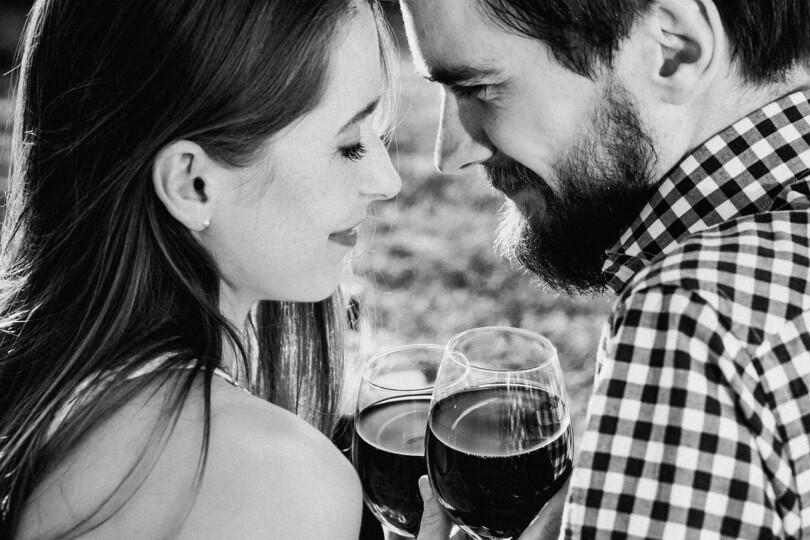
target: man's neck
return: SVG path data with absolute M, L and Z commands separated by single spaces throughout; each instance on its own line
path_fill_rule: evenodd
M 670 106 L 659 110 L 652 126 L 658 152 L 653 176 L 658 183 L 676 166 L 712 137 L 754 112 L 786 95 L 802 89 L 810 89 L 810 70 L 794 70 L 783 82 L 765 85 L 755 85 L 744 83 L 736 73 L 731 73 L 714 81 L 698 98 L 686 104 Z
M 702 101 L 693 111 L 693 128 L 691 140 L 691 150 L 696 149 L 714 135 L 743 118 L 784 96 L 803 89 L 810 90 L 810 71 L 798 68 L 782 82 L 764 85 L 754 85 L 742 82 L 736 75 L 724 79 L 722 84 L 707 91 Z

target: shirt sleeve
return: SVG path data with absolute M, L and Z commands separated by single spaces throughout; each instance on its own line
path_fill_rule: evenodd
M 752 434 L 750 419 L 740 412 L 739 399 L 742 359 L 747 352 L 718 311 L 716 302 L 706 296 L 678 287 L 658 287 L 632 293 L 622 299 L 612 313 L 603 336 L 602 357 L 588 411 L 585 434 L 581 440 L 563 519 L 565 538 L 778 538 L 780 526 L 774 508 L 774 494 L 757 451 L 758 438 Z

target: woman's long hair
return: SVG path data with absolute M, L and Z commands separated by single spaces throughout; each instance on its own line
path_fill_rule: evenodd
M 157 431 L 172 427 L 198 376 L 204 381 L 205 427 L 198 473 L 202 474 L 209 436 L 211 380 L 227 346 L 235 349 L 253 392 L 295 412 L 328 433 L 342 375 L 340 328 L 344 316 L 338 296 L 313 304 L 261 302 L 243 329 L 231 326 L 219 311 L 220 276 L 214 260 L 195 238 L 169 214 L 156 195 L 151 180 L 151 163 L 161 149 L 177 139 L 192 140 L 224 165 L 238 167 L 250 163 L 265 140 L 317 105 L 325 88 L 333 39 L 356 9 L 355 0 L 38 0 L 28 19 L 14 106 L 13 165 L 4 231 L 0 285 L 0 538 L 13 538 L 31 491 L 89 432 L 149 385 L 170 385 L 172 398 Z M 84 391 L 66 418 L 54 421 L 84 384 L 95 391 Z M 155 358 L 163 358 L 159 365 L 144 369 Z M 91 516 L 63 536 L 89 523 Z

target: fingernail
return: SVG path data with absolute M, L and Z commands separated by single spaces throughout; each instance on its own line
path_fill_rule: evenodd
M 431 487 L 429 482 L 428 477 L 423 475 L 419 478 L 418 483 L 419 489 L 424 502 L 425 501 L 429 500 L 433 495 Z

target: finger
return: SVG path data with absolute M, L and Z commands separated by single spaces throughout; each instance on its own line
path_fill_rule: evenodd
M 536 540 L 559 539 L 562 526 L 562 516 L 567 496 L 568 488 L 570 477 L 559 491 L 552 497 L 535 520 L 531 523 L 518 540 Z
M 421 476 L 418 483 L 420 491 L 424 504 L 423 512 L 418 540 L 448 540 L 452 524 L 434 494 L 429 483 L 427 476 Z

